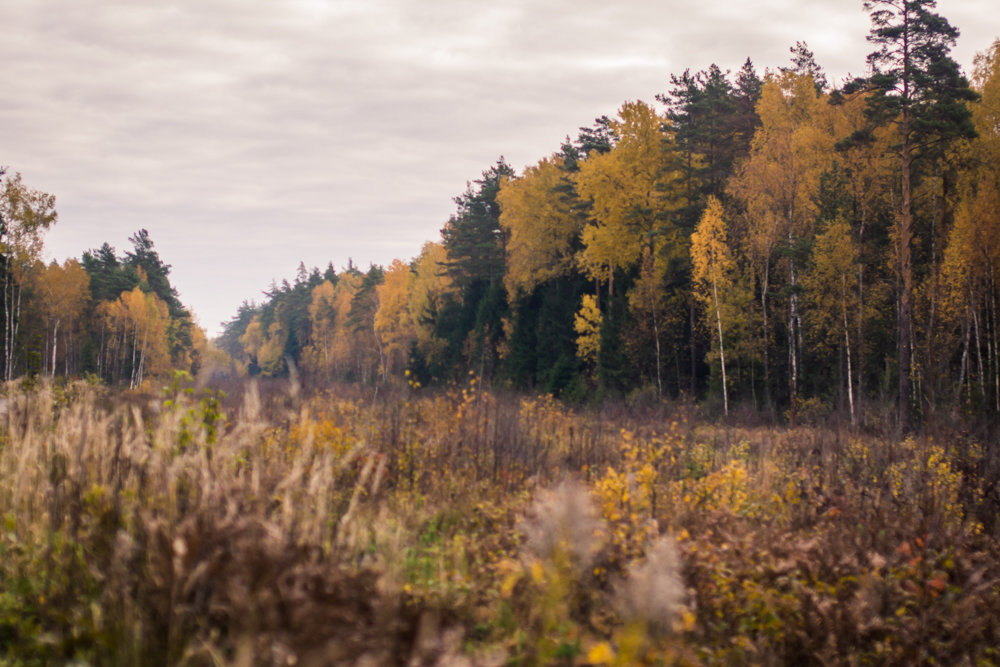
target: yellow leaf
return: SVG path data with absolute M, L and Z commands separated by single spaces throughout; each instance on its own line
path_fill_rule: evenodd
M 545 573 L 543 564 L 537 560 L 533 560 L 530 566 L 530 570 L 532 579 L 535 583 L 543 583 L 545 578 Z
M 520 579 L 521 577 L 520 572 L 515 572 L 508 575 L 503 581 L 500 588 L 500 593 L 502 597 L 506 598 L 510 596 L 514 588 Z
M 613 649 L 608 642 L 600 642 L 592 647 L 588 652 L 587 657 L 587 662 L 594 665 L 605 664 L 609 664 L 613 662 L 615 658 L 615 654 Z

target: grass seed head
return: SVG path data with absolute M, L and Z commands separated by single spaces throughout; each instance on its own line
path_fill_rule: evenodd
M 567 479 L 558 484 L 555 488 L 542 491 L 535 500 L 522 529 L 526 537 L 525 550 L 528 555 L 544 560 L 551 560 L 560 550 L 570 556 L 576 568 L 583 570 L 590 566 L 597 551 L 600 547 L 603 523 L 599 516 L 590 493 L 586 486 L 577 480 Z
M 623 618 L 630 621 L 643 621 L 650 632 L 664 634 L 670 631 L 683 607 L 684 587 L 681 575 L 681 562 L 675 538 L 669 534 L 660 537 L 649 547 L 645 560 L 632 562 L 627 569 L 627 578 L 618 586 L 618 606 Z

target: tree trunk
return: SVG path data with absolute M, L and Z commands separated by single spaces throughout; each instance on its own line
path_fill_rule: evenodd
M 4 331 L 3 354 L 3 365 L 4 363 L 3 376 L 4 380 L 9 381 L 12 379 L 12 370 L 13 342 L 12 338 L 13 324 L 13 312 L 12 308 L 13 294 L 13 284 L 10 278 L 10 258 L 9 254 L 5 257 L 3 298 L 4 302 Z
M 13 370 L 14 346 L 19 326 L 21 305 L 22 290 L 20 286 L 15 284 L 13 289 L 16 293 L 16 306 L 13 321 L 11 337 L 11 350 L 10 363 L 8 369 L 9 379 L 13 379 Z
M 720 359 L 722 375 L 722 385 L 724 404 L 724 414 L 728 417 L 728 399 L 727 382 L 723 338 L 723 332 L 721 320 L 721 314 L 717 291 L 717 284 L 713 280 L 713 296 L 717 318 L 717 323 L 719 339 Z
M 387 361 L 384 355 L 381 342 L 376 327 L 376 321 L 375 316 L 373 316 L 372 323 L 372 331 L 379 358 L 379 366 L 383 384 L 387 378 Z M 484 339 L 481 343 L 483 349 L 483 353 L 485 356 L 485 336 Z M 481 368 L 480 377 L 482 377 L 482 360 L 481 363 Z M 377 308 L 375 310 L 377 314 Z
M 956 387 L 954 404 L 958 405 L 961 399 L 962 387 L 965 381 L 968 365 L 968 357 L 970 334 L 970 327 L 967 320 L 963 323 L 964 335 L 963 351 L 960 364 L 960 375 Z
M 798 300 L 795 290 L 797 279 L 794 260 L 790 260 L 790 278 L 792 289 L 789 302 L 788 337 L 790 374 L 789 374 L 790 408 L 791 422 L 794 426 L 797 415 L 798 354 L 798 348 L 796 330 L 798 319 Z
M 938 303 L 939 279 L 939 269 L 937 257 L 937 236 L 939 228 L 943 225 L 944 207 L 944 192 L 938 197 L 937 179 L 941 179 L 943 184 L 943 178 L 940 174 L 940 164 L 935 164 L 935 177 L 932 182 L 931 193 L 931 256 L 930 261 L 931 279 L 931 286 L 929 291 L 930 301 L 924 345 L 924 353 L 925 357 L 923 366 L 924 384 L 929 409 L 933 410 L 936 404 L 937 390 L 937 385 L 939 377 L 938 364 L 934 354 L 936 346 L 936 319 Z
M 15 309 L 15 301 L 19 294 L 16 283 L 10 277 L 10 256 L 8 255 L 5 269 L 4 286 L 5 329 L 4 334 L 4 348 L 3 352 L 4 362 L 4 380 L 9 381 L 13 380 L 14 374 L 14 347 L 16 338 L 17 320 L 17 313 Z
M 695 298 L 693 289 L 689 294 L 689 319 L 690 335 L 689 339 L 690 359 L 690 400 L 694 401 L 696 392 L 696 377 L 697 369 L 696 346 L 695 309 Z
M 136 388 L 141 387 L 144 378 L 145 362 L 147 357 L 148 337 L 149 330 L 147 326 L 143 333 L 143 338 L 139 361 L 138 380 Z
M 50 377 L 54 378 L 56 373 L 57 357 L 57 348 L 58 332 L 60 320 L 56 319 L 54 324 L 53 331 L 51 369 Z
M 898 254 L 901 288 L 899 300 L 898 353 L 898 420 L 900 428 L 904 431 L 908 431 L 912 424 L 911 404 L 912 400 L 912 338 L 913 302 L 913 272 L 911 252 L 913 235 L 911 201 L 911 174 L 912 152 L 910 132 L 910 112 L 905 106 L 902 112 L 901 143 L 901 195 L 902 199 L 900 213 L 898 217 Z M 909 92 L 904 86 L 904 98 L 908 98 Z M 908 74 L 904 74 L 904 85 L 909 79 Z M 907 49 L 906 59 L 908 63 L 909 57 Z
M 663 393 L 661 373 L 661 350 L 657 318 L 654 307 L 652 318 L 655 343 L 656 373 L 658 394 L 658 398 L 662 398 Z
M 9 380 L 8 373 L 8 369 L 9 365 L 8 360 L 10 321 L 10 302 L 8 286 L 9 286 L 9 261 L 4 272 L 4 286 L 3 290 L 4 312 L 4 329 L 3 352 L 3 376 L 4 380 Z
M 863 271 L 863 262 L 859 262 L 858 275 L 858 302 L 857 325 L 857 342 L 856 347 L 858 359 L 858 373 L 856 387 L 859 405 L 858 407 L 859 417 L 862 410 L 862 404 L 864 392 L 863 386 L 864 372 L 863 374 L 864 362 L 864 294 Z
M 769 261 L 765 261 L 764 272 L 761 294 L 762 311 L 763 331 L 763 343 L 762 347 L 764 371 L 764 395 L 765 409 L 769 414 L 772 410 L 772 405 L 770 383 L 769 334 L 767 295 L 769 288 Z
M 137 385 L 136 379 L 138 368 L 138 362 L 137 358 L 138 354 L 138 331 L 137 327 L 133 329 L 132 344 L 132 355 L 130 373 L 130 389 L 135 389 Z
M 982 355 L 982 344 L 979 320 L 979 316 L 974 308 L 972 312 L 975 335 L 975 341 L 977 356 L 978 373 L 981 399 L 985 402 L 986 395 L 985 390 L 985 377 L 983 360 Z
M 64 356 L 64 376 L 68 379 L 70 376 L 70 372 L 72 348 L 72 334 L 74 327 L 74 322 L 71 320 L 67 327 Z
M 997 302 L 996 285 L 993 280 L 993 274 L 991 270 L 990 275 L 990 314 L 992 322 L 993 334 L 993 409 L 1000 413 L 1000 350 L 997 349 L 997 345 L 1000 345 L 1000 337 L 997 336 Z
M 797 415 L 797 398 L 799 345 L 797 329 L 801 325 L 798 311 L 797 274 L 794 255 L 790 254 L 789 259 L 789 278 L 791 290 L 789 301 L 788 332 L 788 344 L 790 371 L 789 375 L 790 409 L 791 422 L 794 426 Z M 787 239 L 789 252 L 792 252 L 794 241 L 793 229 L 794 215 L 794 207 L 790 204 L 787 213 Z
M 852 373 L 852 363 L 851 348 L 849 336 L 849 323 L 846 302 L 847 295 L 846 276 L 842 276 L 842 302 L 844 303 L 843 314 L 844 339 L 846 352 L 847 376 L 847 389 L 850 415 L 852 427 L 856 425 L 856 418 L 854 400 Z

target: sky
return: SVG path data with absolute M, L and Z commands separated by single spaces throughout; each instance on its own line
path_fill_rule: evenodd
M 45 259 L 61 261 L 108 242 L 121 254 L 132 247 L 127 238 L 141 228 L 147 229 L 182 299 L 211 337 L 245 300 L 259 300 L 274 280 L 293 280 L 298 266 L 368 266 L 416 256 L 425 242 L 435 241 L 466 186 L 502 155 L 517 171 L 558 150 L 563 139 L 630 100 L 653 101 L 669 88 L 669 76 L 715 64 L 735 72 L 749 56 L 760 71 L 789 65 L 789 46 L 805 40 L 832 82 L 864 73 L 869 21 L 860 0 L 657 0 L 506 0 L 496 3 L 446 0 L 5 0 L 0 7 L 0 164 L 21 173 L 26 185 L 56 195 L 59 219 L 46 236 Z M 962 32 L 952 55 L 969 72 L 974 58 L 1000 36 L 1000 14 L 994 0 L 938 0 L 938 11 Z

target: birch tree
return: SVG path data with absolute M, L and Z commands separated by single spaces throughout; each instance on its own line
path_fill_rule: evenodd
M 46 265 L 41 262 L 36 263 L 31 275 L 32 288 L 38 295 L 38 309 L 46 326 L 43 359 L 47 361 L 47 373 L 53 378 L 56 374 L 60 349 L 59 346 L 60 336 L 63 342 L 64 373 L 68 375 L 70 371 L 71 347 L 79 323 L 89 298 L 89 277 L 78 261 L 71 259 L 60 265 L 56 262 Z
M 15 353 L 21 316 L 22 292 L 29 271 L 41 253 L 44 231 L 57 221 L 54 196 L 28 187 L 24 184 L 20 172 L 2 179 L 0 183 L 0 269 L 3 275 L 3 329 L 2 368 L 3 378 L 9 382 L 15 376 Z M 0 168 L 0 178 L 5 173 Z
M 731 252 L 726 224 L 723 217 L 722 205 L 716 197 L 709 196 L 705 210 L 691 239 L 691 252 L 696 293 L 710 319 L 714 319 L 714 328 L 717 336 L 722 385 L 724 412 L 728 415 L 728 394 L 724 336 L 723 309 L 722 301 L 726 290 L 733 286 L 733 277 L 736 267 Z

